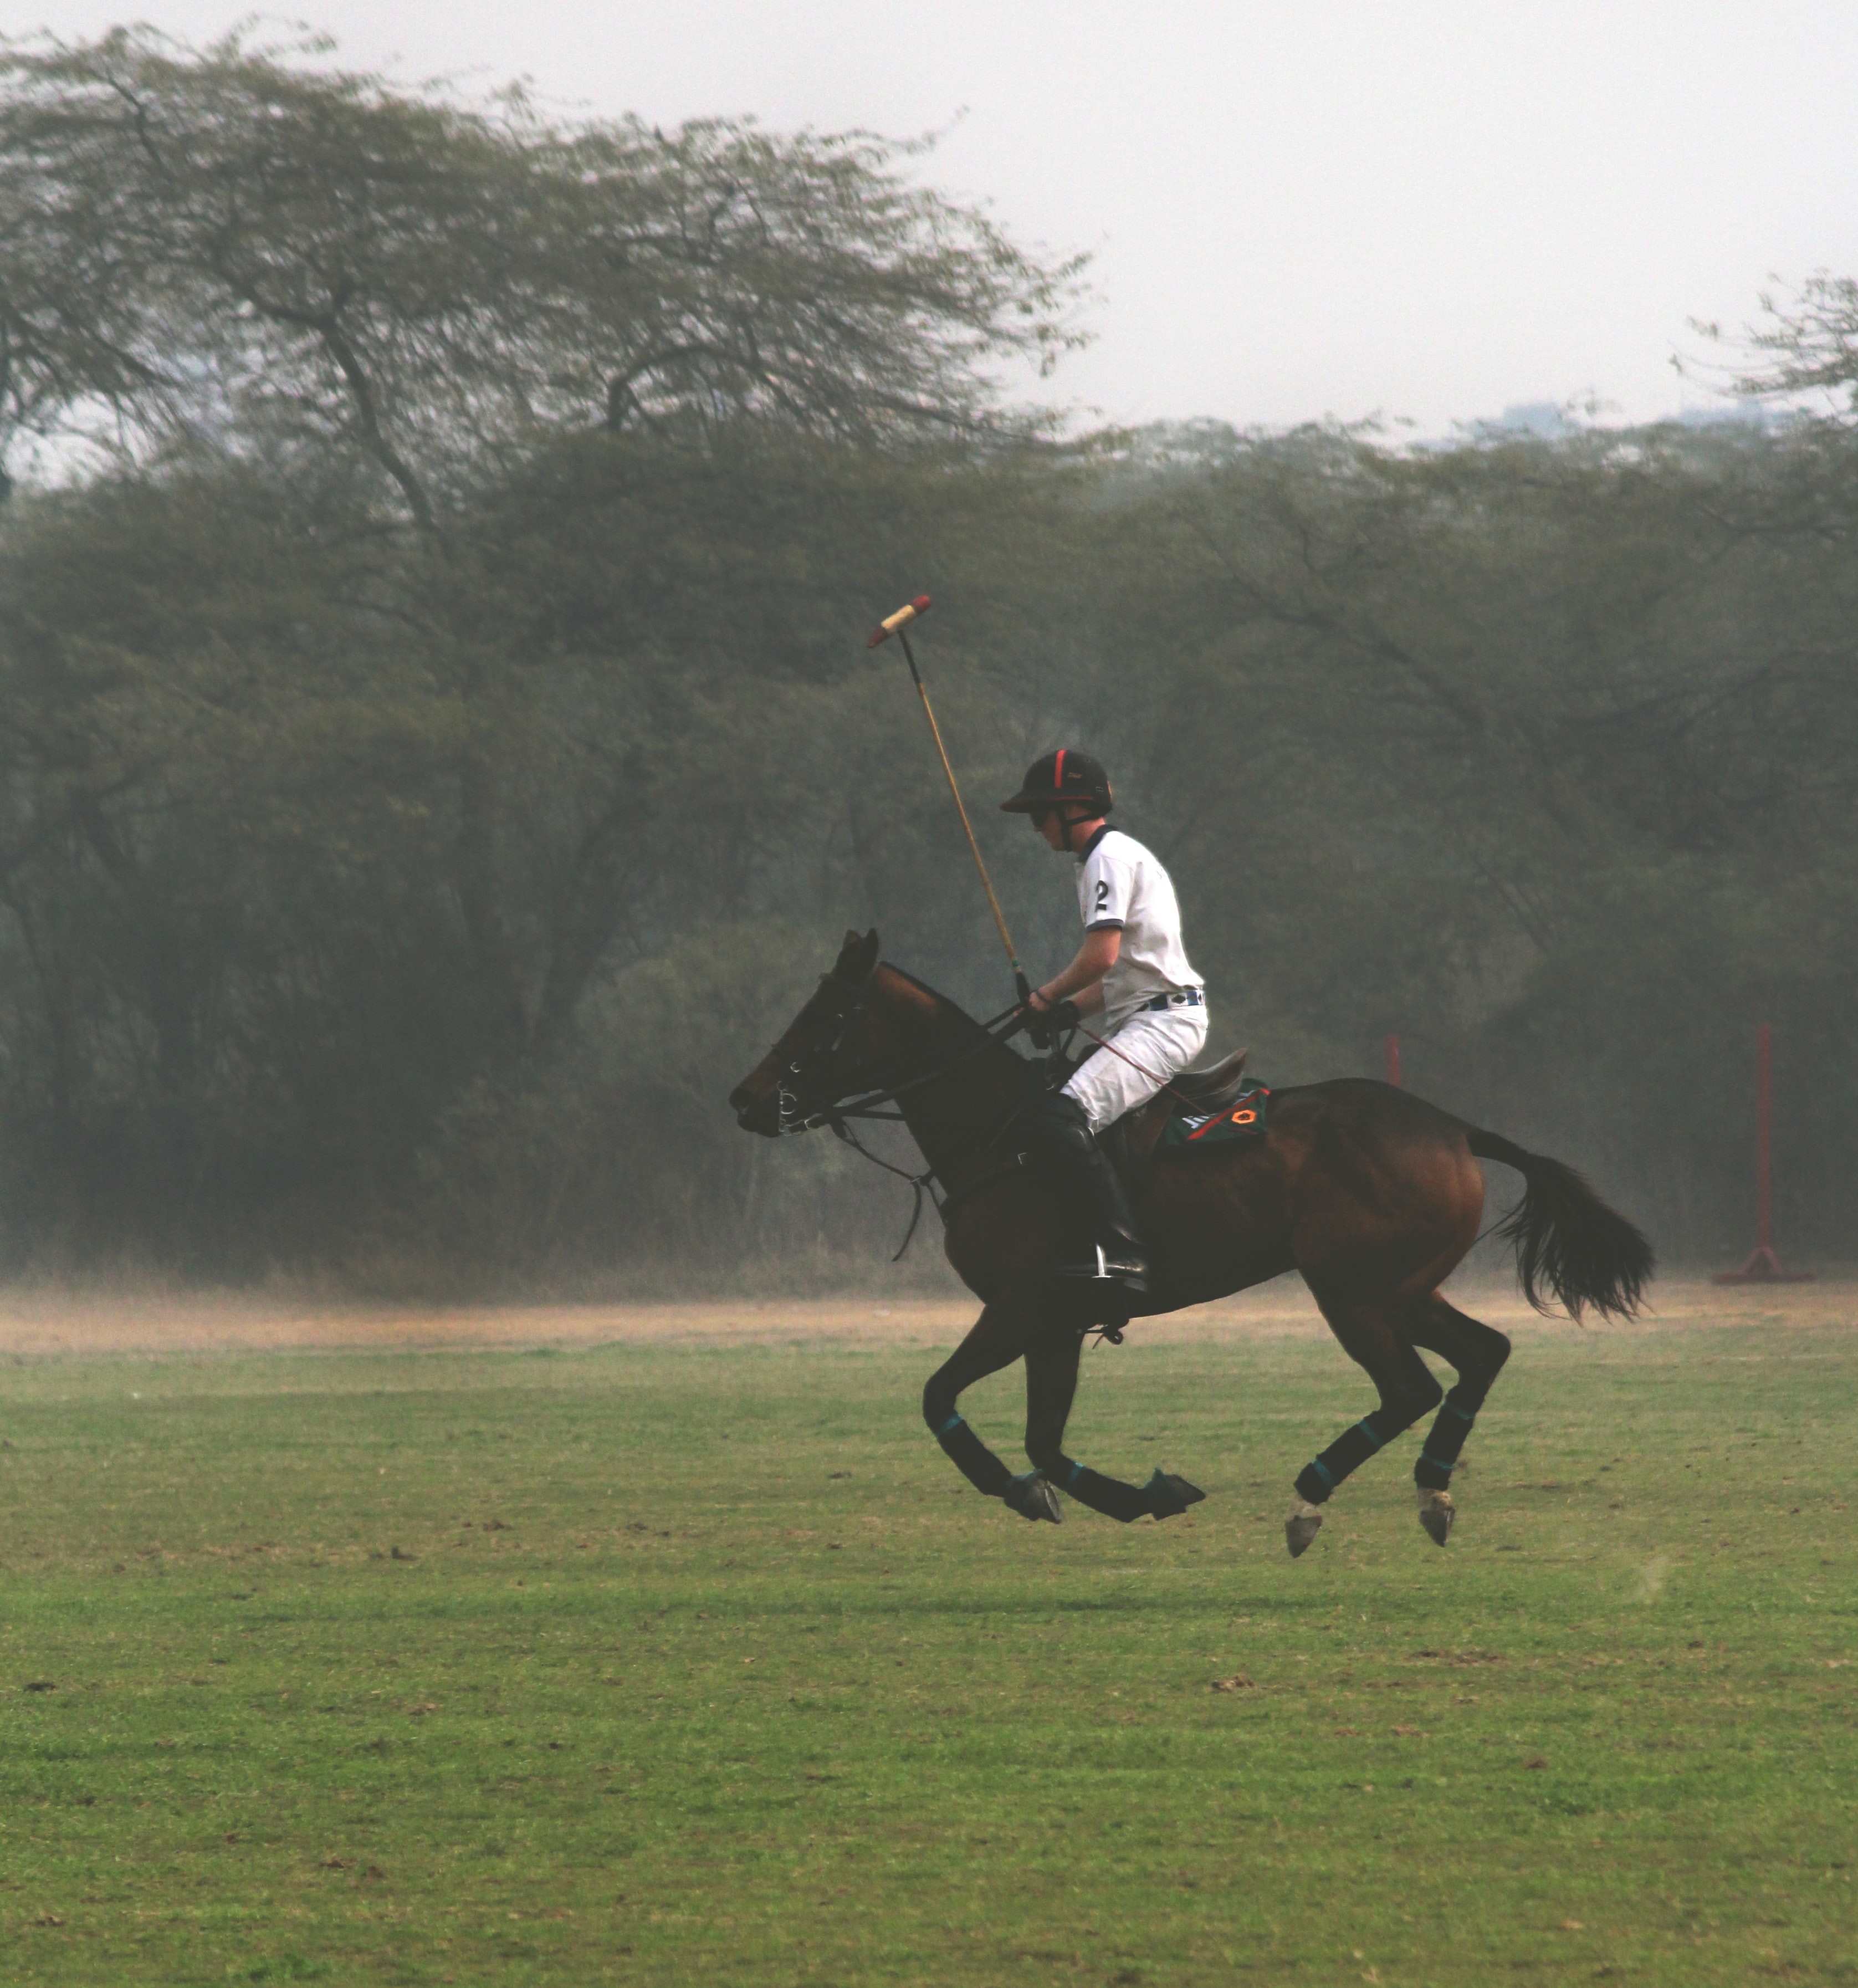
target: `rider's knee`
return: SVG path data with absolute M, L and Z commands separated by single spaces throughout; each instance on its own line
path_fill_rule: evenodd
M 1093 1144 L 1088 1114 L 1082 1103 L 1062 1091 L 1046 1094 L 1041 1100 L 1036 1120 L 1039 1134 L 1047 1144 L 1074 1152 L 1088 1153 Z

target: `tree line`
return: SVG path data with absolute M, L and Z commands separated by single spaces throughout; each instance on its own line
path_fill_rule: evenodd
M 1839 1250 L 1854 1141 L 1853 570 L 1858 454 L 1846 422 L 1858 298 L 1830 278 L 1770 312 L 1744 384 L 1835 397 L 1816 418 L 1395 448 L 1367 429 L 1243 434 L 1213 423 L 1076 438 L 1015 402 L 1013 369 L 1052 365 L 1083 335 L 1087 274 L 920 186 L 907 147 L 718 121 L 679 130 L 546 119 L 516 94 L 473 106 L 236 39 L 195 52 L 140 31 L 0 51 L 0 1261 L 15 1272 L 129 1263 L 201 1277 L 320 1273 L 382 1289 L 599 1287 L 862 1274 L 908 1205 L 827 1142 L 745 1140 L 721 1101 L 854 925 L 880 927 L 888 955 L 988 1013 L 1009 991 L 944 787 L 895 658 L 862 646 L 878 614 L 929 591 L 921 656 L 1028 964 L 1068 956 L 1075 916 L 1056 860 L 985 800 L 1050 744 L 1073 739 L 1111 765 L 1122 817 L 1173 869 L 1220 1040 L 1276 1082 L 1377 1071 L 1382 1036 L 1402 1036 L 1408 1082 L 1450 1109 L 1583 1164 L 1680 1259 L 1731 1258 L 1746 1244 L 1752 1024 L 1775 1023 L 1783 1241 Z

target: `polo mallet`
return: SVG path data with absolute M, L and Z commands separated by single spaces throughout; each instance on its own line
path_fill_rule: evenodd
M 898 637 L 920 699 L 995 921 L 1013 972 L 1017 995 L 1022 1006 L 1029 1000 L 1031 986 L 1017 957 L 1015 945 L 970 822 L 933 710 L 906 631 L 908 624 L 930 610 L 931 597 L 923 594 L 882 621 L 867 639 L 867 650 L 877 647 L 895 634 Z

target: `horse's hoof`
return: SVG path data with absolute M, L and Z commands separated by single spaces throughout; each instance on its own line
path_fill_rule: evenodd
M 1421 1487 L 1418 1492 L 1418 1517 L 1422 1527 L 1435 1544 L 1441 1547 L 1446 1545 L 1456 1513 L 1450 1492 Z
M 1062 1513 L 1056 1491 L 1042 1472 L 1035 1472 L 1015 1477 L 1003 1497 L 1008 1507 L 1028 1520 L 1062 1523 Z
M 1301 1556 L 1310 1546 L 1323 1523 L 1321 1508 L 1305 1500 L 1299 1500 L 1284 1523 L 1287 1547 L 1292 1559 Z
M 1204 1501 L 1206 1493 L 1181 1477 L 1162 1472 L 1157 1468 L 1142 1490 L 1148 1499 L 1152 1516 L 1159 1520 L 1181 1514 L 1191 1506 Z

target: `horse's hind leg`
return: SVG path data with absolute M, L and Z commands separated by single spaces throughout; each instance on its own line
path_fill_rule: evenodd
M 1454 1516 L 1449 1482 L 1477 1414 L 1509 1354 L 1512 1344 L 1505 1334 L 1458 1311 L 1436 1292 L 1417 1303 L 1410 1335 L 1415 1344 L 1437 1353 L 1458 1371 L 1458 1381 L 1447 1394 L 1414 1468 L 1421 1525 L 1437 1545 L 1444 1546 Z
M 1103 1476 L 1066 1456 L 1061 1444 L 1075 1395 L 1084 1334 L 1075 1327 L 1056 1323 L 1034 1336 L 1027 1349 L 1027 1453 L 1038 1472 L 1088 1508 L 1127 1523 L 1146 1515 L 1160 1519 L 1177 1515 L 1204 1498 L 1204 1494 L 1184 1479 L 1156 1470 L 1149 1483 L 1140 1487 Z
M 1406 1302 L 1394 1298 L 1366 1300 L 1341 1296 L 1312 1285 L 1312 1294 L 1344 1350 L 1366 1371 L 1380 1392 L 1377 1408 L 1346 1431 L 1302 1469 L 1294 1483 L 1299 1501 L 1285 1522 L 1286 1542 L 1292 1557 L 1300 1555 L 1312 1541 L 1322 1523 L 1321 1507 L 1343 1480 L 1366 1460 L 1440 1402 L 1443 1393 L 1402 1327 Z

